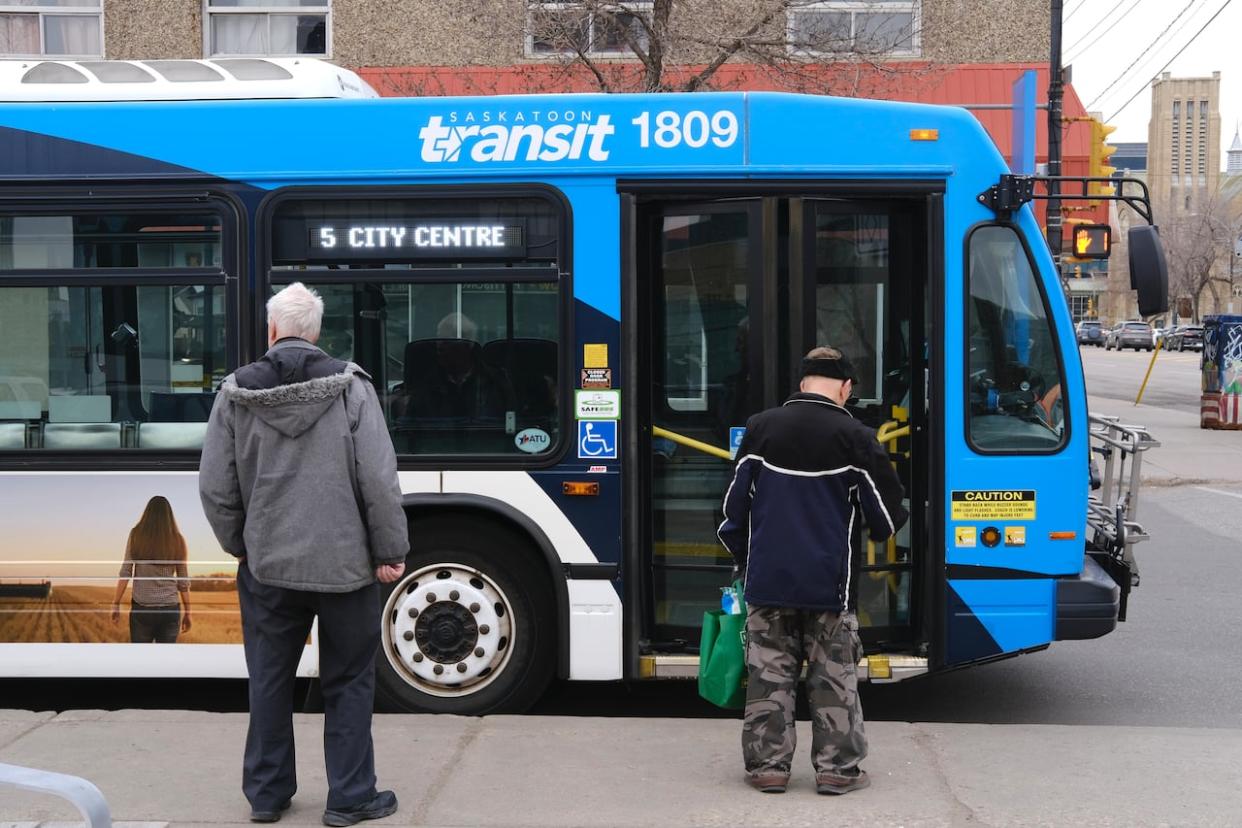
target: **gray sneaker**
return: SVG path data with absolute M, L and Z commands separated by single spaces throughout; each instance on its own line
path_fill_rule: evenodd
M 338 827 L 354 825 L 365 820 L 380 819 L 391 815 L 397 811 L 398 807 L 397 799 L 394 792 L 390 790 L 378 792 L 370 801 L 348 809 L 326 809 L 322 819 L 323 825 Z

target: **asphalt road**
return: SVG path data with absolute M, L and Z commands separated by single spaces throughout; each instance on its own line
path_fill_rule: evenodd
M 1137 549 L 1143 580 L 1130 599 L 1130 618 L 1108 637 L 1092 641 L 1056 643 L 1046 651 L 903 684 L 863 687 L 864 704 L 869 719 L 894 721 L 1100 725 L 1242 727 L 1242 660 L 1235 658 L 1242 629 L 1234 573 L 1240 569 L 1238 537 L 1242 537 L 1242 469 L 1234 483 L 1156 488 L 1144 493 L 1142 518 L 1153 539 Z M 245 711 L 245 684 L 237 681 L 71 682 L 43 680 L 5 683 L 2 706 L 51 711 L 78 708 L 177 708 L 222 711 Z M 635 684 L 557 684 L 533 711 L 545 715 L 728 717 L 700 700 L 691 681 Z M 1083 359 L 1090 392 L 1105 397 L 1124 400 L 1136 391 L 1148 364 L 1149 354 L 1087 349 Z M 1197 411 L 1198 354 L 1160 354 L 1144 403 Z M 1167 442 L 1159 451 L 1176 452 L 1179 446 Z
M 1198 415 L 1200 388 L 1199 353 L 1194 351 L 1178 352 L 1159 351 L 1142 399 L 1143 404 L 1193 412 Z M 1117 400 L 1133 400 L 1139 391 L 1144 375 L 1152 361 L 1152 354 L 1144 351 L 1107 351 L 1098 347 L 1082 347 L 1081 353 L 1090 394 Z

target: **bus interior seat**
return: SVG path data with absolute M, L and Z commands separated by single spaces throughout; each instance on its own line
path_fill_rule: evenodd
M 0 450 L 19 450 L 27 448 L 26 438 L 27 428 L 26 423 L 12 422 L 0 422 Z
M 207 422 L 216 396 L 215 392 L 184 393 L 162 392 L 152 392 L 150 400 L 150 421 L 164 423 L 186 423 Z
M 145 450 L 194 450 L 201 449 L 207 428 L 207 422 L 155 422 L 136 423 L 135 432 L 136 447 Z
M 112 419 L 112 399 L 110 395 L 59 395 L 53 394 L 48 397 L 48 424 L 58 423 L 93 424 L 108 424 Z
M 122 449 L 122 424 L 107 422 L 49 422 L 43 428 L 43 448 L 48 449 L 79 450 Z
M 40 402 L 33 400 L 20 400 L 16 401 L 6 400 L 0 400 L 0 421 L 28 421 L 37 422 L 42 419 L 42 407 Z
M 552 340 L 532 338 L 514 338 L 487 342 L 482 349 L 483 360 L 490 366 L 507 374 L 513 387 L 517 411 L 523 415 L 535 417 L 548 417 L 555 414 L 556 398 L 558 344 Z
M 434 375 L 440 360 L 439 352 L 442 346 L 460 347 L 463 343 L 469 343 L 471 365 L 479 365 L 481 361 L 481 346 L 476 341 L 454 338 L 428 338 L 407 342 L 404 351 L 404 360 L 402 393 L 394 396 L 392 414 L 394 418 L 413 416 L 412 405 L 421 395 L 434 394 Z

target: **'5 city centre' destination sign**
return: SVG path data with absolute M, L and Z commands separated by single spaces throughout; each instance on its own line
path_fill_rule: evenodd
M 471 219 L 448 219 L 411 221 L 393 220 L 316 222 L 310 226 L 306 260 L 371 259 L 393 261 L 412 259 L 467 258 L 507 258 L 524 257 L 526 253 L 525 228 L 523 223 L 512 218 L 502 221 Z

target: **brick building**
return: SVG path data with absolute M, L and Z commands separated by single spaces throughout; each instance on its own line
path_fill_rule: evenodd
M 114 59 L 191 58 L 240 55 L 318 56 L 352 68 L 419 66 L 505 66 L 556 59 L 563 47 L 540 36 L 538 21 L 571 18 L 582 24 L 585 53 L 604 61 L 625 60 L 629 53 L 615 24 L 604 25 L 589 12 L 592 7 L 616 7 L 611 3 L 534 2 L 523 0 L 307 0 L 0 0 L 0 55 L 8 57 L 88 57 Z M 1042 0 L 883 0 L 674 0 L 667 30 L 671 42 L 679 44 L 670 58 L 674 63 L 693 63 L 711 50 L 702 43 L 751 29 L 766 42 L 785 39 L 790 50 L 815 49 L 831 41 L 833 53 L 855 47 L 874 54 L 880 45 L 888 58 L 946 63 L 1036 61 L 1047 57 L 1048 4 Z M 654 4 L 649 0 L 625 4 L 634 14 L 649 15 Z

